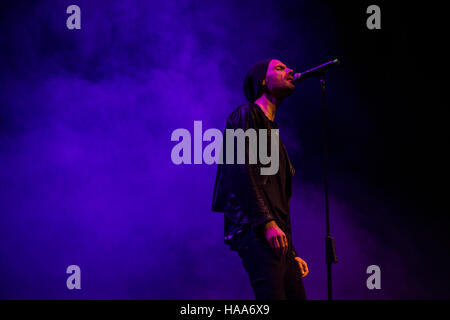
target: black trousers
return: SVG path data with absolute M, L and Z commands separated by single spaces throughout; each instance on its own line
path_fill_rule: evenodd
M 258 234 L 252 229 L 247 229 L 233 238 L 233 244 L 234 250 L 238 252 L 249 278 L 256 300 L 307 300 L 306 295 L 302 280 L 298 263 L 290 253 L 292 248 L 288 250 L 289 254 L 279 257 L 275 253 L 262 233 Z

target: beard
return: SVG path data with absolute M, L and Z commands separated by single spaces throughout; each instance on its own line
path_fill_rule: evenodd
M 294 93 L 296 88 L 295 87 L 294 85 L 286 85 L 282 86 L 273 88 L 272 92 L 270 93 L 279 99 L 282 100 L 288 97 Z

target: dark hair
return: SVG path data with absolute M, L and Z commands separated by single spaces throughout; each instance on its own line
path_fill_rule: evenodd
M 262 95 L 262 87 L 263 89 L 262 83 L 266 76 L 267 71 L 269 63 L 272 59 L 266 59 L 255 64 L 251 67 L 246 76 L 244 80 L 243 87 L 244 93 L 248 101 L 252 103 L 258 98 Z

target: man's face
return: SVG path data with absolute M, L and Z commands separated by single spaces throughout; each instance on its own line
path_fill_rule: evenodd
M 295 86 L 293 80 L 293 70 L 289 68 L 283 63 L 280 60 L 274 59 L 269 63 L 264 84 L 265 83 L 268 92 L 274 96 L 278 98 L 283 99 L 292 94 L 295 90 Z

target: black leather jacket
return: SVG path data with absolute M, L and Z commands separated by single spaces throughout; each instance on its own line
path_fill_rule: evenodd
M 268 187 L 270 180 L 279 175 L 280 171 L 273 175 L 260 175 L 261 164 L 248 164 L 248 146 L 246 142 L 246 164 L 226 164 L 226 136 L 224 131 L 223 138 L 223 164 L 218 164 L 216 180 L 214 188 L 212 210 L 225 213 L 225 243 L 229 244 L 232 237 L 247 227 L 252 227 L 256 232 L 260 232 L 260 227 L 267 222 L 275 220 L 277 224 L 285 233 L 292 248 L 292 255 L 298 256 L 292 244 L 289 212 L 285 219 L 280 219 L 273 211 L 273 194 Z M 273 129 L 275 123 L 268 119 L 257 104 L 246 104 L 240 106 L 228 116 L 225 129 L 241 129 L 246 130 L 253 127 L 258 134 L 258 129 Z M 291 187 L 292 177 L 295 171 L 290 161 L 284 146 L 280 138 L 279 143 L 279 151 L 284 153 L 288 163 L 289 172 L 286 187 L 287 198 L 290 198 L 292 191 Z M 268 149 L 270 153 L 271 130 L 268 130 Z

